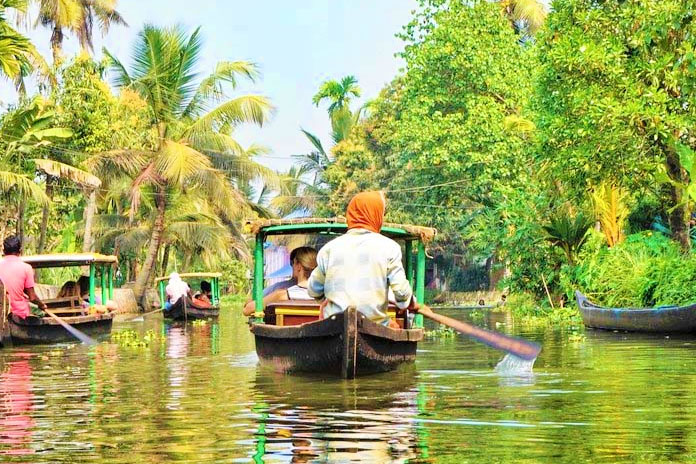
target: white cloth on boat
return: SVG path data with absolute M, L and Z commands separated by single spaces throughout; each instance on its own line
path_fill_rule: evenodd
M 189 291 L 189 285 L 181 279 L 178 273 L 174 272 L 175 273 L 170 274 L 169 282 L 166 287 L 166 291 L 168 302 L 172 304 L 176 303 L 181 297 L 187 295 Z

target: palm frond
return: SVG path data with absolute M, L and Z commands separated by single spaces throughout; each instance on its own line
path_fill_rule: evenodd
M 25 175 L 15 173 L 8 171 L 0 171 L 0 190 L 5 192 L 16 191 L 21 197 L 33 200 L 42 206 L 46 206 L 50 204 L 50 200 L 39 186 Z
M 101 187 L 101 180 L 88 172 L 67 164 L 48 159 L 34 159 L 32 160 L 38 168 L 52 176 L 62 178 L 93 189 Z
M 162 147 L 155 160 L 155 165 L 158 173 L 169 183 L 182 186 L 187 181 L 194 177 L 202 170 L 213 169 L 209 159 L 202 153 L 184 144 L 168 140 L 163 143 Z
M 273 108 L 269 101 L 266 97 L 255 95 L 247 95 L 231 99 L 221 104 L 204 115 L 195 120 L 185 132 L 185 137 L 192 137 L 195 133 L 215 131 L 220 127 L 224 125 L 235 127 L 243 123 L 252 123 L 262 126 L 268 121 Z

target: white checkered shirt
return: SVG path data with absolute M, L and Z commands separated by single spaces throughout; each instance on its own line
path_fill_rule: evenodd
M 404 271 L 400 246 L 394 241 L 382 235 L 363 229 L 350 229 L 347 233 L 331 241 L 320 250 L 317 257 L 317 266 L 311 274 L 308 285 L 308 294 L 317 299 L 327 298 L 329 302 L 324 311 L 325 316 L 341 312 L 350 307 L 354 307 L 375 322 L 388 323 L 388 317 L 386 313 L 388 289 L 393 290 L 396 306 L 403 309 L 409 306 L 412 296 L 412 290 Z

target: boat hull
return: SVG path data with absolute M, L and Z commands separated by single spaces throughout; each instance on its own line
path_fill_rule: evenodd
M 581 293 L 576 291 L 576 298 L 585 326 L 599 329 L 654 333 L 685 333 L 696 332 L 696 305 L 692 305 L 677 307 L 665 307 L 644 309 L 620 308 L 606 308 L 593 304 Z
M 184 305 L 184 298 L 180 298 L 170 309 L 163 312 L 164 316 L 167 318 L 180 321 L 202 319 L 218 318 L 219 314 L 219 307 L 216 306 L 204 308 L 196 305 L 190 299 L 186 298 Z
M 415 361 L 417 344 L 423 337 L 422 329 L 395 330 L 373 322 L 351 307 L 344 312 L 332 316 L 326 319 L 295 326 L 278 326 L 263 324 L 252 324 L 251 330 L 255 337 L 257 354 L 262 364 L 272 367 L 276 372 L 295 373 L 317 373 L 328 374 L 349 378 L 394 370 L 404 363 L 411 363 Z
M 75 336 L 71 334 L 52 317 L 29 317 L 23 320 L 12 315 L 9 319 L 9 328 L 13 344 L 46 344 L 76 341 Z M 114 315 L 110 313 L 60 318 L 71 326 L 92 337 L 97 337 L 110 334 Z

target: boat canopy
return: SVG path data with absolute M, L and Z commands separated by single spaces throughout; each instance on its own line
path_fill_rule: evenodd
M 347 231 L 346 217 L 336 217 L 332 218 L 301 218 L 279 219 L 265 219 L 249 223 L 253 234 L 274 235 L 301 234 L 329 234 L 340 235 Z M 393 239 L 418 240 L 424 242 L 430 242 L 437 233 L 436 229 L 427 227 L 411 225 L 388 223 L 384 223 L 380 233 Z
M 179 273 L 179 277 L 184 280 L 187 279 L 211 279 L 211 304 L 216 307 L 220 301 L 220 285 L 219 280 L 222 276 L 222 273 L 216 272 L 194 272 L 190 273 Z M 160 298 L 160 304 L 162 309 L 165 309 L 166 295 L 166 284 L 169 279 L 169 276 L 165 276 L 154 279 L 157 285 Z
M 192 273 L 179 273 L 179 275 L 182 279 L 191 278 L 218 278 L 222 277 L 222 273 L 216 272 L 194 272 Z M 164 277 L 159 277 L 155 279 L 156 283 L 170 279 L 169 276 L 162 276 Z
M 29 264 L 34 268 L 70 267 L 77 266 L 87 266 L 93 264 L 109 264 L 114 265 L 118 263 L 117 257 L 110 255 L 104 255 L 97 253 L 57 253 L 53 254 L 47 254 L 20 256 L 24 262 Z
M 20 257 L 25 263 L 29 264 L 34 268 L 49 268 L 64 267 L 89 266 L 89 305 L 93 307 L 96 303 L 95 293 L 97 277 L 97 271 L 99 274 L 101 289 L 101 298 L 102 304 L 108 299 L 113 299 L 113 268 L 118 265 L 118 260 L 116 256 L 110 255 L 104 255 L 97 253 L 54 253 L 56 254 L 29 255 Z
M 256 315 L 263 313 L 264 265 L 264 244 L 266 237 L 275 235 L 312 234 L 339 235 L 344 234 L 348 229 L 345 217 L 335 217 L 333 218 L 309 218 L 269 219 L 259 220 L 248 224 L 255 235 L 253 285 L 253 298 L 255 302 Z M 392 239 L 404 242 L 403 264 L 408 279 L 414 291 L 417 301 L 422 304 L 425 299 L 425 281 L 426 259 L 425 244 L 434 239 L 437 233 L 436 229 L 427 227 L 401 224 L 384 223 L 380 233 Z M 422 315 L 417 314 L 414 327 L 422 327 Z

